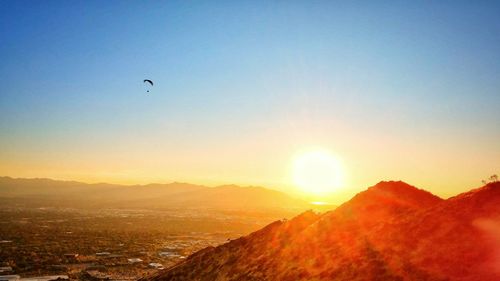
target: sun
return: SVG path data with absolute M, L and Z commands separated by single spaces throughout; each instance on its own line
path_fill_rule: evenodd
M 333 192 L 343 186 L 343 175 L 342 166 L 339 159 L 337 157 L 327 150 L 317 149 L 298 154 L 293 161 L 293 170 L 292 172 L 294 184 L 304 192 L 304 193 L 317 196 L 323 196 Z

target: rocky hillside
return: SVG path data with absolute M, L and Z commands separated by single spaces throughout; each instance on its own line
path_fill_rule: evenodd
M 356 196 L 335 210 L 319 215 L 312 212 L 306 212 L 288 221 L 277 221 L 254 233 L 214 248 L 207 248 L 194 254 L 183 262 L 154 276 L 145 278 L 149 281 L 188 280 L 469 280 L 500 281 L 500 183 L 493 183 L 446 200 L 441 199 L 427 192 L 401 182 L 381 182 Z

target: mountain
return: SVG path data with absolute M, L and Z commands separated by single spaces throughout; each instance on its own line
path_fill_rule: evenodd
M 80 207 L 138 208 L 157 209 L 205 209 L 255 211 L 264 212 L 269 209 L 276 210 L 290 210 L 296 213 L 312 208 L 309 203 L 291 197 L 281 192 L 260 187 L 244 187 L 231 185 L 212 187 L 182 183 L 136 185 L 121 185 L 101 183 L 97 184 L 89 184 L 72 181 L 59 181 L 48 179 L 16 179 L 8 177 L 0 177 L 0 201 L 24 205 L 28 204 L 38 206 Z
M 358 194 L 335 210 L 322 214 L 306 212 L 290 220 L 276 221 L 258 231 L 220 246 L 203 249 L 175 266 L 152 276 L 143 279 L 149 281 L 185 280 L 464 280 L 480 280 L 487 281 L 500 280 L 500 183 L 494 183 L 445 200 L 402 182 L 382 182 Z
M 152 206 L 158 206 L 167 200 L 171 206 L 202 206 L 214 209 L 240 209 L 244 210 L 253 209 L 263 210 L 261 209 L 292 208 L 302 208 L 302 211 L 311 206 L 302 200 L 294 199 L 281 192 L 260 187 L 242 187 L 234 185 L 226 185 L 213 188 L 206 188 L 201 190 L 197 190 L 165 196 L 158 196 L 149 200 L 148 204 Z

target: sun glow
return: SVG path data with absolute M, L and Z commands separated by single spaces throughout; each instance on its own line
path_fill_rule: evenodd
M 299 154 L 295 158 L 293 162 L 293 183 L 305 193 L 317 196 L 322 196 L 326 195 L 343 186 L 343 173 L 341 164 L 338 158 L 327 150 L 315 150 Z

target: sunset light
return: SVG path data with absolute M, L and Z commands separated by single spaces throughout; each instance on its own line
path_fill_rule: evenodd
M 500 12 L 500 1 L 126 1 L 0 0 L 0 281 L 190 281 L 194 280 L 261 281 L 316 281 L 403 280 L 500 281 Z
M 328 151 L 326 150 L 313 150 L 303 153 L 302 153 L 295 157 L 293 164 L 293 180 L 294 184 L 307 194 L 315 195 L 317 196 L 326 195 L 332 192 L 336 189 L 341 188 L 343 184 L 343 173 L 341 164 L 337 157 Z

